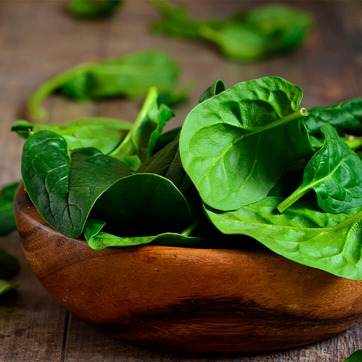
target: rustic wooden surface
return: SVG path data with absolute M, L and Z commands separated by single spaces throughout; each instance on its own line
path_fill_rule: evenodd
M 222 78 L 228 87 L 240 81 L 267 75 L 280 75 L 302 87 L 305 93 L 303 106 L 327 105 L 361 95 L 362 79 L 362 54 L 361 43 L 362 21 L 362 2 L 349 0 L 341 1 L 290 1 L 295 5 L 310 11 L 316 17 L 316 25 L 307 44 L 293 53 L 253 64 L 243 64 L 227 61 L 208 45 L 181 41 L 150 33 L 149 25 L 157 16 L 145 0 L 127 0 L 123 8 L 111 20 L 88 22 L 74 20 L 64 13 L 64 1 L 30 0 L 0 0 L 0 167 L 0 187 L 20 178 L 20 160 L 22 141 L 8 131 L 11 123 L 19 118 L 24 102 L 33 89 L 50 76 L 80 62 L 121 54 L 142 48 L 155 47 L 168 50 L 184 67 L 182 82 L 192 78 L 197 80 L 190 104 L 181 107 L 176 110 L 177 117 L 168 127 L 180 124 L 190 108 L 195 104 L 199 94 L 217 78 Z M 0 246 L 18 256 L 22 266 L 21 274 L 14 279 L 20 286 L 18 293 L 0 301 L 0 361 L 226 361 L 342 361 L 355 350 L 362 348 L 362 328 L 361 324 L 334 338 L 306 347 L 274 353 L 247 355 L 188 355 L 164 353 L 131 345 L 104 336 L 68 314 L 50 298 L 32 274 L 22 254 L 19 239 L 15 232 L 0 239 Z M 76 104 L 55 97 L 47 103 L 53 123 L 87 115 L 101 115 L 133 120 L 139 106 L 133 102 L 119 101 L 109 101 L 96 104 Z M 255 5 L 258 1 L 216 0 L 190 1 L 184 1 L 196 16 L 229 14 L 241 7 Z

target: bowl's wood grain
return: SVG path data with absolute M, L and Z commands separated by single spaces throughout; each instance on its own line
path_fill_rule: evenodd
M 53 230 L 38 214 L 21 186 L 15 197 L 16 218 L 26 257 L 33 271 L 49 293 L 65 308 L 78 318 L 92 324 L 111 336 L 160 349 L 173 351 L 220 352 L 246 352 L 288 348 L 311 343 L 326 338 L 343 331 L 362 320 L 362 283 L 333 276 L 322 271 L 300 265 L 267 251 L 259 251 L 192 249 L 157 246 L 125 248 L 111 248 L 101 251 L 92 251 L 83 240 L 70 239 Z

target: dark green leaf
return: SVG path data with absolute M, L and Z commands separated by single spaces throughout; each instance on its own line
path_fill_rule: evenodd
M 311 151 L 308 138 L 303 125 L 297 120 L 306 113 L 298 108 L 303 93 L 300 88 L 279 77 L 265 77 L 258 79 L 240 83 L 199 104 L 190 112 L 185 121 L 180 135 L 180 153 L 183 166 L 206 204 L 218 210 L 231 210 L 261 199 L 267 195 L 292 160 L 309 156 Z
M 254 238 L 276 253 L 301 264 L 320 269 L 345 278 L 356 280 L 362 280 L 362 247 L 361 243 L 362 223 L 362 207 L 338 214 L 330 214 L 318 211 L 314 204 L 300 201 L 280 215 L 276 207 L 284 198 L 276 196 L 267 196 L 259 202 L 247 205 L 235 211 L 225 212 L 218 212 L 206 207 L 206 211 L 213 224 L 224 234 L 236 234 L 247 235 Z
M 51 94 L 57 91 L 73 99 L 93 100 L 105 98 L 118 97 L 144 97 L 152 86 L 156 87 L 160 94 L 168 93 L 172 91 L 180 73 L 180 68 L 176 62 L 163 52 L 154 50 L 141 51 L 116 58 L 90 63 L 84 63 L 70 69 L 50 79 L 39 87 L 32 95 L 28 102 L 28 111 L 29 115 L 32 120 L 43 120 L 47 118 L 46 110 L 40 104 Z
M 75 150 L 70 155 L 65 139 L 51 131 L 39 131 L 28 139 L 24 146 L 22 160 L 22 174 L 25 187 L 31 200 L 42 217 L 52 226 L 63 234 L 69 237 L 78 237 L 81 233 L 89 213 L 99 196 L 121 178 L 129 174 L 128 168 L 115 159 L 104 155 L 94 148 L 87 148 Z
M 150 235 L 157 234 L 166 230 L 170 232 L 177 231 L 182 231 L 192 220 L 190 210 L 187 202 L 183 195 L 171 181 L 161 176 L 154 174 L 134 174 L 120 180 L 116 183 L 100 197 L 94 209 L 94 214 L 97 219 L 104 220 L 114 230 L 118 230 L 121 235 L 129 236 Z
M 224 82 L 221 80 L 217 80 L 217 81 L 204 91 L 204 92 L 199 98 L 199 103 L 201 103 L 207 99 L 208 99 L 222 92 L 226 89 Z
M 142 236 L 122 237 L 101 231 L 105 224 L 104 222 L 89 218 L 86 224 L 84 234 L 89 246 L 95 250 L 101 250 L 108 247 L 123 247 L 136 246 L 148 244 L 169 246 L 178 247 L 183 247 L 206 248 L 215 247 L 217 243 L 203 238 L 190 236 L 184 234 L 172 233 L 163 233 L 158 235 L 148 236 Z
M 357 350 L 359 351 L 355 351 L 350 357 L 345 360 L 345 362 L 361 362 L 362 360 L 362 350 Z
M 20 183 L 16 182 L 3 188 L 0 192 L 0 235 L 6 234 L 16 229 L 16 225 L 14 213 L 14 207 L 13 202 L 15 193 Z
M 103 17 L 107 17 L 113 14 L 122 3 L 124 1 L 118 0 L 68 0 L 68 10 L 70 14 L 78 18 L 90 19 L 94 19 Z
M 348 133 L 358 135 L 362 135 L 362 98 L 357 98 L 348 101 L 330 106 L 322 107 L 314 107 L 309 110 L 309 114 L 304 121 L 307 128 L 310 133 L 320 133 L 320 130 L 323 125 L 330 124 L 336 128 L 339 133 Z
M 353 152 L 339 136 L 335 129 L 330 125 L 324 125 L 321 130 L 325 137 L 324 145 L 309 161 L 304 171 L 303 180 L 300 186 L 285 200 L 277 207 L 281 213 L 309 191 L 314 189 L 317 195 L 318 204 L 321 209 L 330 213 L 339 213 L 362 205 L 362 162 L 356 153 Z
M 42 124 L 36 124 L 34 125 L 26 121 L 18 121 L 13 124 L 11 130 L 17 132 L 21 137 L 26 138 L 41 130 L 48 130 L 56 133 L 62 136 L 67 141 L 68 147 L 72 150 L 78 148 L 92 147 L 96 148 L 105 154 L 112 152 L 120 143 L 125 137 L 128 132 L 131 128 L 132 124 L 128 122 L 109 118 L 97 117 L 91 118 L 82 118 L 76 119 L 61 125 L 54 124 L 50 125 Z
M 5 280 L 0 279 L 0 296 L 12 290 L 13 290 L 18 287 L 18 285 L 13 283 L 11 283 Z
M 159 108 L 157 103 L 158 96 L 156 88 L 151 88 L 149 92 L 142 108 L 137 118 L 130 131 L 121 143 L 111 154 L 111 156 L 116 158 L 127 165 L 132 171 L 136 171 L 140 167 L 141 163 L 150 158 L 157 141 L 167 121 L 174 116 L 173 111 L 165 105 L 163 103 Z
M 20 269 L 20 266 L 16 258 L 9 254 L 4 250 L 0 248 L 0 279 L 7 279 L 12 277 L 18 273 Z
M 181 127 L 177 127 L 177 128 L 172 129 L 160 135 L 156 142 L 155 148 L 154 148 L 153 152 L 155 153 L 159 151 L 163 148 L 173 140 L 177 137 L 177 139 L 181 131 Z

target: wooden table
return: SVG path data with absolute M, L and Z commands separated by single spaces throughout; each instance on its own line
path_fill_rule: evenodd
M 183 67 L 182 82 L 192 78 L 197 81 L 190 103 L 176 109 L 177 116 L 168 127 L 180 124 L 203 90 L 215 80 L 221 78 L 230 86 L 240 81 L 267 75 L 279 75 L 301 86 L 305 93 L 303 106 L 328 105 L 361 95 L 362 73 L 362 50 L 361 46 L 362 14 L 362 1 L 291 1 L 294 5 L 310 11 L 316 19 L 316 25 L 306 45 L 293 53 L 252 64 L 243 64 L 225 60 L 213 47 L 205 44 L 187 42 L 165 37 L 149 32 L 149 25 L 158 16 L 145 0 L 126 0 L 124 7 L 111 20 L 90 22 L 74 20 L 64 12 L 64 1 L 31 0 L 1 0 L 0 7 L 0 187 L 20 178 L 20 160 L 23 141 L 8 131 L 12 122 L 22 116 L 24 101 L 34 89 L 50 76 L 80 62 L 121 54 L 143 48 L 155 47 L 165 49 L 177 59 Z M 32 274 L 22 254 L 17 232 L 0 238 L 0 246 L 19 257 L 22 268 L 20 275 L 13 279 L 20 285 L 17 295 L 0 299 L 0 361 L 172 361 L 342 361 L 355 350 L 362 348 L 362 325 L 357 326 L 336 337 L 317 344 L 288 351 L 254 355 L 211 356 L 207 355 L 185 355 L 164 353 L 138 347 L 103 336 L 70 315 L 53 301 Z M 87 103 L 76 104 L 59 98 L 53 98 L 46 104 L 50 111 L 52 123 L 65 121 L 79 116 L 98 115 L 134 120 L 139 106 L 136 102 L 114 100 L 95 104 Z M 226 15 L 242 7 L 254 5 L 257 1 L 218 0 L 190 1 L 183 1 L 196 16 Z

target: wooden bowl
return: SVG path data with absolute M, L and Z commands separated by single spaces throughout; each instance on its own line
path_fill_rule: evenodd
M 78 318 L 93 325 L 110 336 L 163 350 L 189 352 L 246 352 L 282 349 L 309 344 L 341 332 L 362 320 L 362 283 L 337 277 L 316 269 L 306 267 L 264 250 L 229 250 L 191 249 L 174 247 L 150 246 L 123 248 L 110 248 L 100 251 L 91 250 L 84 240 L 68 238 L 55 231 L 41 218 L 21 185 L 15 196 L 16 217 L 25 255 L 33 271 L 48 292 L 66 309 Z

